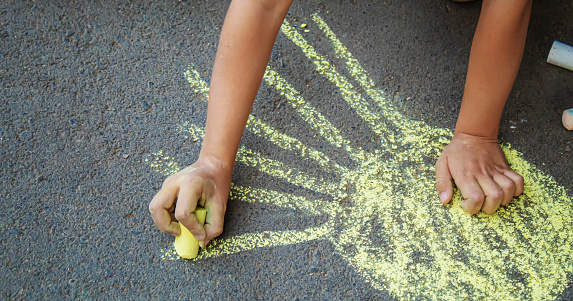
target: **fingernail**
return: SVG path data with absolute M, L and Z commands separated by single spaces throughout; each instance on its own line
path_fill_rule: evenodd
M 194 237 L 196 238 L 196 239 L 200 241 L 204 239 L 204 236 L 202 235 L 198 235 Z
M 445 203 L 447 199 L 447 194 L 446 192 L 442 192 L 441 194 L 440 192 L 440 201 L 443 203 Z

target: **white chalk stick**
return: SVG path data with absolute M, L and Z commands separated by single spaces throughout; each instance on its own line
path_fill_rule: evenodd
M 557 41 L 554 41 L 551 49 L 547 59 L 547 62 L 569 70 L 573 71 L 573 47 Z
M 562 117 L 562 122 L 565 128 L 569 130 L 573 130 L 573 108 L 564 111 Z

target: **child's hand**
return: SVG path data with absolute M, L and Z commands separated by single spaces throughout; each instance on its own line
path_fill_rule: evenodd
M 217 158 L 212 156 L 200 157 L 197 162 L 175 174 L 168 177 L 164 182 L 161 189 L 155 196 L 149 205 L 150 212 L 158 228 L 162 231 L 176 236 L 180 235 L 180 228 L 176 221 L 181 223 L 197 238 L 201 247 L 206 246 L 211 239 L 222 233 L 227 201 L 231 182 L 232 168 Z M 194 213 L 198 205 L 207 208 L 206 221 L 204 226 L 199 223 Z
M 514 196 L 518 196 L 523 192 L 524 184 L 523 177 L 509 168 L 502 150 L 495 139 L 488 139 L 461 133 L 456 133 L 449 145 L 445 148 L 436 164 L 436 187 L 439 193 L 441 202 L 447 204 L 452 198 L 453 194 L 452 177 L 464 198 L 461 205 L 468 212 L 472 214 L 478 213 L 480 210 L 487 214 L 492 214 L 502 205 L 507 205 Z

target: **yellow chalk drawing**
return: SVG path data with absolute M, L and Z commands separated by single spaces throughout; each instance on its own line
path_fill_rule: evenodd
M 237 155 L 237 162 L 253 167 L 275 178 L 323 194 L 322 198 L 313 199 L 265 189 L 232 185 L 230 199 L 294 209 L 308 215 L 327 215 L 329 221 L 304 230 L 268 231 L 248 233 L 226 239 L 217 239 L 200 254 L 198 259 L 222 256 L 263 247 L 285 246 L 311 240 L 326 240 L 332 243 L 340 256 L 345 260 L 376 289 L 385 290 L 398 299 L 411 300 L 423 299 L 440 300 L 482 299 L 493 300 L 551 300 L 563 291 L 573 268 L 573 204 L 565 189 L 524 159 L 520 153 L 504 144 L 503 149 L 512 169 L 524 176 L 526 185 L 523 195 L 493 215 L 469 215 L 460 208 L 461 195 L 457 192 L 451 205 L 441 206 L 434 188 L 434 163 L 442 149 L 452 138 L 451 130 L 431 127 L 423 122 L 411 120 L 402 115 L 376 86 L 368 74 L 318 14 L 312 14 L 311 19 L 328 39 L 337 58 L 346 62 L 345 68 L 352 79 L 344 77 L 325 56 L 319 54 L 305 39 L 298 30 L 285 21 L 280 29 L 315 66 L 318 73 L 338 88 L 344 101 L 368 124 L 380 141 L 378 150 L 370 153 L 353 144 L 278 73 L 267 66 L 264 82 L 285 98 L 302 119 L 329 143 L 350 155 L 355 164 L 352 168 L 342 166 L 322 153 L 283 133 L 253 116 L 249 117 L 247 130 L 283 149 L 293 152 L 303 160 L 312 160 L 327 172 L 335 173 L 340 181 L 336 183 L 313 177 L 300 170 L 264 156 L 242 145 Z M 180 165 L 160 151 L 146 159 L 151 168 L 165 175 L 176 173 Z M 185 76 L 195 91 L 208 100 L 208 86 L 194 68 L 190 67 Z M 193 124 L 185 123 L 178 128 L 195 141 L 202 139 L 203 129 Z M 171 251 L 167 251 L 166 259 L 173 259 Z

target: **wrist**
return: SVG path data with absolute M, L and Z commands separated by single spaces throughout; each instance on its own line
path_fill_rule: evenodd
M 470 140 L 486 142 L 493 142 L 497 143 L 497 135 L 493 136 L 489 135 L 483 135 L 480 133 L 474 133 L 470 131 L 468 132 L 456 129 L 453 136 L 453 140 Z
M 218 155 L 202 151 L 201 151 L 198 160 L 197 158 L 197 162 L 201 165 L 205 166 L 212 170 L 216 170 L 227 174 L 231 174 L 233 170 L 234 164 L 234 160 L 225 160 Z
M 455 128 L 454 135 L 467 135 L 489 139 L 497 140 L 498 133 L 499 127 L 499 118 L 466 118 L 467 114 L 461 111 Z

